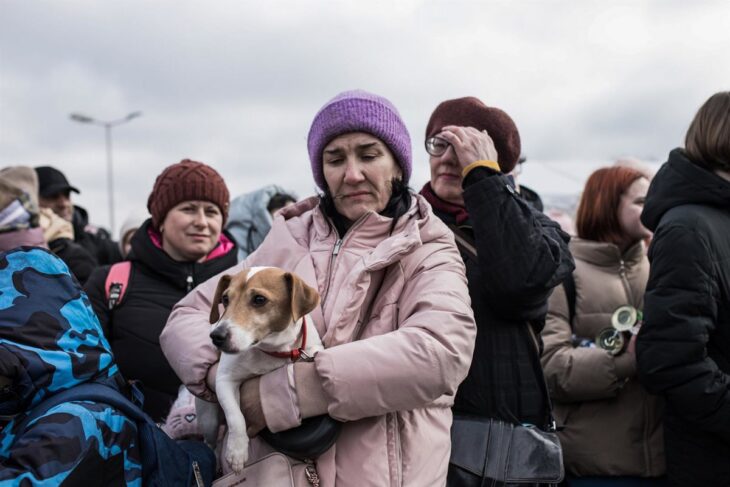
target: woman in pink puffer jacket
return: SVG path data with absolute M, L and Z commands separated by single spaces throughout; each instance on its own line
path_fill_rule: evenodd
M 462 261 L 449 229 L 434 215 L 426 201 L 406 188 L 411 171 L 411 139 L 395 108 L 387 100 L 367 92 L 355 91 L 340 94 L 320 109 L 310 129 L 308 145 L 314 179 L 324 193 L 282 210 L 263 244 L 243 262 L 226 272 L 232 274 L 248 266 L 276 266 L 296 273 L 321 293 L 321 304 L 310 314 L 326 348 L 317 354 L 313 362 L 297 362 L 247 382 L 242 389 L 243 407 L 250 433 L 265 426 L 275 432 L 298 426 L 302 419 L 326 413 L 345 423 L 334 446 L 316 460 L 322 486 L 443 486 L 445 481 L 450 450 L 451 405 L 458 385 L 467 374 L 473 351 L 475 328 Z M 169 362 L 193 394 L 214 401 L 215 370 L 220 355 L 208 336 L 210 307 L 218 278 L 214 278 L 196 288 L 174 308 L 160 341 Z

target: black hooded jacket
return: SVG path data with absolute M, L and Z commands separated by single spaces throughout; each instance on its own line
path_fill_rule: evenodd
M 649 251 L 651 267 L 645 298 L 645 321 L 637 339 L 637 359 L 639 379 L 650 392 L 662 395 L 666 400 L 665 419 L 665 436 L 668 476 L 673 485 L 692 486 L 730 486 L 730 343 L 730 182 L 691 162 L 681 149 L 675 149 L 655 177 L 650 187 L 641 219 L 645 226 L 655 232 Z
M 129 260 L 133 263 L 127 291 L 121 303 L 111 311 L 108 310 L 105 288 L 105 282 L 111 266 L 98 268 L 88 280 L 85 289 L 112 348 L 117 363 L 125 379 L 141 380 L 144 384 L 145 398 L 144 409 L 157 421 L 163 420 L 177 395 L 180 381 L 166 360 L 159 345 L 159 336 L 174 305 L 196 286 L 237 263 L 237 249 L 234 244 L 225 254 L 200 263 L 179 262 L 174 260 L 153 242 L 148 232 L 152 220 L 147 220 L 132 237 Z

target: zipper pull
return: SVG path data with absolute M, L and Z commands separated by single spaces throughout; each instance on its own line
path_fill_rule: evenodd
M 342 239 L 338 239 L 336 242 L 334 247 L 333 250 L 332 256 L 335 257 L 338 255 L 343 242 Z
M 196 483 L 196 487 L 205 487 L 205 484 L 203 479 L 202 476 L 199 465 L 197 461 L 193 461 L 192 464 L 193 471 L 194 477 Z
M 193 288 L 193 277 L 192 275 L 188 275 L 186 280 L 187 284 L 187 292 L 189 293 Z

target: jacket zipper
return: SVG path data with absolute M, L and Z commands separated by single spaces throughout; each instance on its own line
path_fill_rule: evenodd
M 186 279 L 186 285 L 188 294 L 193 288 L 193 277 L 192 275 L 188 275 Z
M 340 251 L 343 242 L 343 238 L 338 238 L 334 245 L 328 268 L 326 283 L 326 287 L 322 297 L 321 305 L 321 309 L 324 310 L 324 305 L 329 294 L 329 290 L 334 269 L 335 261 Z
M 193 460 L 192 465 L 193 470 L 196 486 L 197 487 L 204 487 L 205 485 L 199 466 L 198 462 Z
M 649 475 L 654 476 L 654 466 L 651 461 L 652 456 L 651 455 L 652 450 L 650 440 L 650 435 L 649 428 L 653 421 L 649 401 L 645 396 L 642 404 L 644 421 L 643 430 L 645 465 L 645 470 Z
M 398 419 L 397 411 L 386 415 L 386 427 L 387 443 L 390 447 L 392 443 L 393 452 L 389 452 L 388 456 L 390 479 L 390 487 L 400 487 L 402 484 L 402 474 L 401 451 L 399 432 Z
M 632 306 L 635 305 L 626 273 L 625 261 L 621 258 L 619 261 L 619 274 L 626 294 L 627 302 L 631 303 Z
M 651 474 L 653 470 L 650 459 L 651 459 L 651 448 L 649 434 L 649 428 L 651 412 L 649 406 L 648 401 L 645 399 L 642 404 L 643 414 L 643 430 L 642 434 L 644 441 L 644 459 L 646 471 Z M 629 283 L 624 260 L 621 258 L 619 261 L 619 274 L 627 296 L 627 300 L 633 306 L 638 303 L 634 302 Z
M 358 226 L 367 218 L 367 213 L 355 221 L 342 237 L 338 237 L 333 248 L 329 266 L 328 267 L 325 291 L 320 294 L 321 298 L 321 303 L 320 307 L 324 311 L 325 307 L 325 303 L 329 294 L 329 290 L 332 277 L 334 273 L 334 268 L 336 257 L 337 257 L 344 242 L 345 238 L 353 233 Z M 334 229 L 336 227 L 330 222 L 330 227 Z
M 397 486 L 401 487 L 403 482 L 402 475 L 402 455 L 400 439 L 398 412 L 393 412 L 394 422 L 395 444 L 396 452 L 396 456 L 397 482 Z

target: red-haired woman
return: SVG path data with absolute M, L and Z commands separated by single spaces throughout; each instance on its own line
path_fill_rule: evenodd
M 576 218 L 577 236 L 569 243 L 576 265 L 572 279 L 556 289 L 549 301 L 549 310 L 543 334 L 545 348 L 542 362 L 553 399 L 557 423 L 565 428 L 559 433 L 563 447 L 565 464 L 570 486 L 639 485 L 663 485 L 665 469 L 661 422 L 661 402 L 645 391 L 636 378 L 635 333 L 641 321 L 641 312 L 649 268 L 644 242 L 652 234 L 641 224 L 640 217 L 649 182 L 641 172 L 629 167 L 614 166 L 597 170 L 589 177 L 580 202 Z

